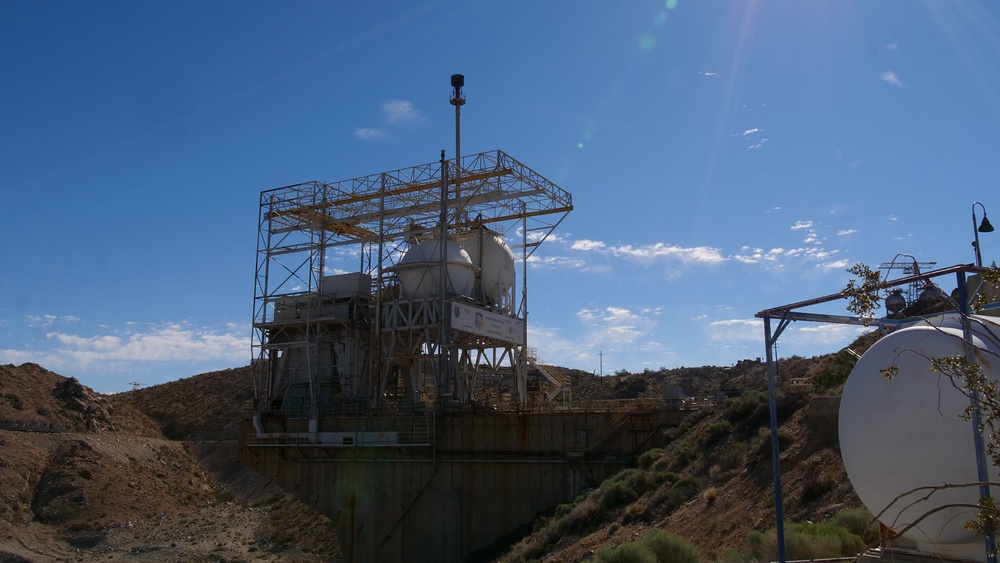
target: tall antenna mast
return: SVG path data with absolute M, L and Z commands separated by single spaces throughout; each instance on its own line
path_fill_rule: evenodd
M 456 165 L 460 164 L 461 151 L 460 148 L 460 118 L 461 108 L 466 102 L 465 96 L 462 90 L 464 83 L 464 75 L 460 74 L 453 74 L 451 77 L 451 84 L 453 88 L 452 98 L 450 102 L 455 108 L 456 147 L 455 154 Z
M 464 75 L 460 74 L 453 74 L 451 77 L 451 83 L 453 91 L 450 103 L 455 106 L 455 135 L 456 139 L 455 158 L 456 171 L 454 180 L 455 184 L 455 196 L 456 202 L 460 200 L 461 184 L 461 176 L 460 172 L 461 164 L 460 133 L 460 120 L 461 108 L 466 102 L 464 93 L 461 91 L 464 84 Z M 455 208 L 455 223 L 459 224 L 462 213 L 461 203 Z M 442 160 L 443 165 L 446 165 L 443 159 Z

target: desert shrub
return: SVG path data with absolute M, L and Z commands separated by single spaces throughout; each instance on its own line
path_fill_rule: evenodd
M 638 542 L 649 550 L 655 557 L 654 561 L 674 563 L 699 563 L 700 556 L 697 548 L 685 539 L 658 528 L 656 528 L 645 534 Z
M 672 504 L 676 506 L 681 504 L 696 494 L 700 487 L 698 481 L 693 477 L 689 476 L 685 476 L 673 484 L 669 490 L 668 497 Z
M 749 552 L 740 551 L 734 548 L 726 548 L 716 559 L 716 563 L 753 563 L 758 560 Z
M 785 530 L 785 543 L 786 559 L 814 559 L 853 556 L 863 551 L 866 543 L 858 536 L 839 526 L 831 524 L 815 524 L 808 522 L 801 522 L 788 525 Z M 773 560 L 777 557 L 776 534 L 773 528 L 766 536 L 767 553 L 765 555 Z
M 555 534 L 560 535 L 581 530 L 598 523 L 602 521 L 605 513 L 603 505 L 591 495 L 586 498 L 581 502 L 576 504 L 565 516 L 557 520 L 556 525 L 553 526 Z
M 645 452 L 638 457 L 637 462 L 638 467 L 642 469 L 649 469 L 662 455 L 664 451 L 660 448 L 653 448 Z
M 618 481 L 609 481 L 599 489 L 599 503 L 602 508 L 609 510 L 616 508 L 633 501 L 638 498 L 638 494 L 626 483 Z
M 640 495 L 655 487 L 666 480 L 666 475 L 639 469 L 627 469 L 616 475 L 615 479 L 625 484 L 638 495 Z
M 668 443 L 673 441 L 679 437 L 685 435 L 691 428 L 693 423 L 690 417 L 685 417 L 678 425 L 663 432 L 664 439 Z
M 762 405 L 766 407 L 768 400 L 768 394 L 762 391 L 752 390 L 748 390 L 743 392 L 740 396 L 728 398 L 724 401 L 725 416 L 730 422 L 735 423 L 740 420 L 745 419 L 755 412 Z
M 711 424 L 706 428 L 704 442 L 704 447 L 709 447 L 713 445 L 730 434 L 732 427 L 732 423 L 727 420 L 722 420 Z
M 678 443 L 674 448 L 671 466 L 674 469 L 681 469 L 687 466 L 697 455 L 700 449 L 697 443 L 690 438 Z
M 573 502 L 561 504 L 557 506 L 554 512 L 554 518 L 558 519 L 567 516 L 572 512 L 574 508 L 584 501 L 586 497 L 582 495 L 578 495 Z
M 752 559 L 757 561 L 762 560 L 765 549 L 766 538 L 764 533 L 757 530 L 748 531 L 747 538 L 750 549 L 750 554 Z
M 853 368 L 857 360 L 849 353 L 844 349 L 833 356 L 813 378 L 813 386 L 815 391 L 822 392 L 836 388 L 845 383 Z
M 805 503 L 811 502 L 820 498 L 828 492 L 835 488 L 837 484 L 835 480 L 829 476 L 818 472 L 811 472 L 805 479 L 799 497 L 800 502 Z M 780 431 L 779 433 L 779 442 L 780 440 Z
M 766 455 L 771 455 L 771 440 L 770 429 L 767 427 L 761 427 L 758 431 L 758 453 Z M 779 451 L 782 451 L 794 443 L 795 437 L 791 432 L 783 428 L 778 428 L 778 437 Z
M 724 470 L 730 469 L 742 463 L 750 446 L 749 442 L 743 441 L 729 440 L 723 447 L 716 451 L 713 457 L 715 464 L 719 469 L 718 477 L 725 478 Z
M 657 557 L 646 547 L 637 542 L 629 542 L 617 547 L 603 550 L 598 553 L 598 561 L 605 563 L 657 563 Z
M 718 489 L 713 486 L 704 490 L 702 494 L 702 498 L 709 504 L 713 503 L 718 497 Z
M 867 509 L 860 508 L 858 509 L 849 509 L 838 512 L 830 519 L 830 524 L 841 527 L 862 538 L 866 543 L 870 543 L 874 541 L 878 538 L 878 527 L 871 513 Z
M 653 461 L 650 467 L 650 471 L 657 473 L 668 471 L 671 466 L 672 466 L 673 462 L 672 458 L 668 456 L 662 456 Z

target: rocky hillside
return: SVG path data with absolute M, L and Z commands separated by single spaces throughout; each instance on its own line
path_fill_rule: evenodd
M 249 366 L 205 374 L 109 397 L 34 364 L 0 366 L 0 561 L 340 561 L 334 525 L 235 461 L 239 414 L 252 396 L 252 376 Z M 599 377 L 576 370 L 556 367 L 572 380 L 574 401 L 661 396 L 666 387 L 682 388 L 687 396 L 712 396 L 725 390 L 730 398 L 699 410 L 688 422 L 664 436 L 665 446 L 640 455 L 635 466 L 537 520 L 523 538 L 506 538 L 480 560 L 595 561 L 616 546 L 626 545 L 653 529 L 665 529 L 694 543 L 704 560 L 733 562 L 751 559 L 775 521 L 764 363 L 747 359 L 734 366 L 685 368 Z M 853 363 L 853 355 L 842 352 L 812 359 L 788 358 L 779 362 L 783 489 L 787 521 L 823 521 L 860 505 L 846 479 L 835 440 L 838 391 Z M 855 352 L 864 352 L 873 336 L 851 345 Z
M 174 390 L 146 389 L 147 401 L 137 393 L 106 396 L 33 364 L 0 366 L 0 561 L 279 561 L 336 561 L 338 549 L 332 523 L 235 463 L 234 442 L 180 441 L 165 438 L 164 431 L 191 438 L 201 428 L 238 416 L 238 408 L 217 400 L 214 408 L 200 396 L 186 392 L 185 386 L 200 392 L 203 381 L 217 379 L 234 402 L 240 402 L 233 390 L 247 387 L 237 373 L 224 372 L 173 384 Z M 141 412 L 145 404 L 155 419 Z
M 636 460 L 636 465 L 537 520 L 531 532 L 507 550 L 498 560 L 508 562 L 539 560 L 550 562 L 607 561 L 637 561 L 614 551 L 638 542 L 652 530 L 665 530 L 693 544 L 703 561 L 745 562 L 773 559 L 775 510 L 770 441 L 766 364 L 748 360 L 731 367 L 684 368 L 637 374 L 622 373 L 596 381 L 578 372 L 567 371 L 574 379 L 574 397 L 614 395 L 631 397 L 657 395 L 665 385 L 683 388 L 687 396 L 708 396 L 725 389 L 729 398 L 703 407 L 679 427 L 668 432 L 665 446 L 646 452 Z M 778 415 L 783 504 L 786 522 L 820 523 L 833 521 L 849 527 L 859 543 L 873 540 L 869 516 L 850 485 L 838 450 L 837 427 L 839 393 L 855 361 L 851 353 L 845 351 L 811 359 L 793 357 L 777 362 L 779 388 Z M 817 545 L 808 543 L 787 554 L 791 558 L 829 557 L 838 553 L 808 551 Z M 863 353 L 878 337 L 870 333 L 851 345 L 852 352 Z

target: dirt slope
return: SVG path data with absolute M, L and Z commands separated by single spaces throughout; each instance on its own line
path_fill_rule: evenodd
M 188 435 L 239 415 L 237 410 L 196 386 L 193 393 L 183 392 L 183 385 L 175 387 L 176 397 L 151 388 L 145 401 L 161 419 L 156 421 L 139 411 L 131 394 L 106 396 L 33 364 L 0 366 L 0 561 L 326 561 L 337 560 L 338 547 L 331 523 L 234 462 L 235 442 L 181 442 L 165 438 L 160 428 L 191 429 Z M 246 380 L 215 374 L 232 385 L 219 391 L 235 403 L 247 394 Z M 171 414 L 171 404 L 195 417 L 206 417 L 200 424 L 179 413 Z

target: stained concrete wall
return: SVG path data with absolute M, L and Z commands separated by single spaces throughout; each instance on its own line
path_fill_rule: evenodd
M 649 447 L 658 430 L 677 422 L 682 412 L 649 413 L 643 422 L 624 424 L 599 452 L 582 456 L 580 439 L 595 434 L 609 418 L 611 413 L 461 414 L 438 417 L 435 423 L 436 434 L 434 447 L 335 447 L 259 445 L 247 444 L 253 430 L 248 422 L 243 425 L 239 459 L 336 522 L 346 561 L 448 562 L 462 560 L 523 525 L 530 523 L 540 512 L 573 499 L 584 487 L 596 485 L 622 468 L 626 460 L 641 448 Z

